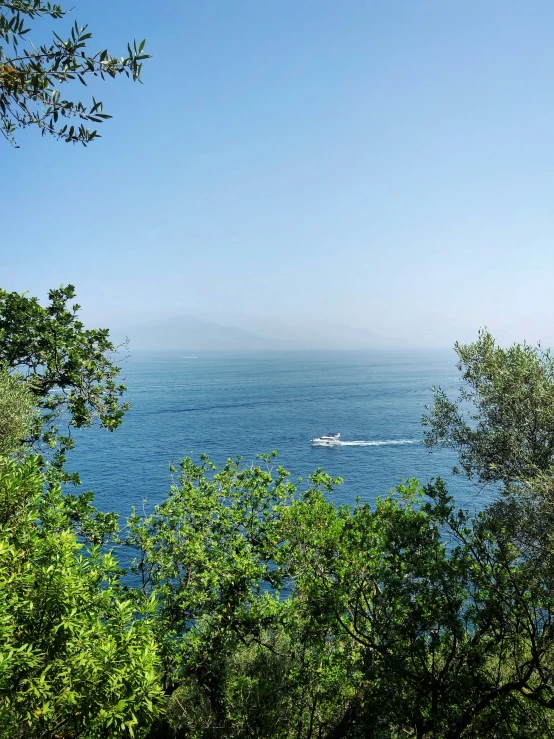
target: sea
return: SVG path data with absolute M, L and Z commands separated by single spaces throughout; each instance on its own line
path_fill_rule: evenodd
M 432 386 L 440 386 L 453 396 L 460 389 L 453 351 L 378 350 L 364 351 L 249 353 L 238 354 L 134 353 L 121 364 L 130 408 L 121 427 L 112 433 L 94 427 L 76 433 L 76 448 L 70 453 L 68 468 L 81 473 L 81 491 L 94 490 L 97 508 L 118 512 L 124 519 L 135 506 L 149 512 L 167 496 L 171 482 L 169 467 L 188 455 L 197 462 L 204 453 L 220 466 L 229 458 L 243 457 L 241 464 L 250 465 L 259 453 L 279 452 L 275 463 L 283 466 L 302 490 L 309 484 L 307 476 L 319 468 L 344 480 L 331 495 L 335 503 L 355 505 L 357 499 L 371 503 L 407 478 L 417 477 L 423 484 L 439 476 L 445 479 L 459 506 L 473 512 L 484 506 L 490 495 L 471 482 L 450 474 L 457 459 L 451 450 L 428 451 L 422 443 L 421 417 L 433 397 Z M 331 432 L 340 432 L 341 444 L 335 447 L 312 447 L 310 439 Z

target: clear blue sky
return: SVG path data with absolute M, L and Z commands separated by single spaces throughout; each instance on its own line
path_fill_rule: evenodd
M 554 341 L 554 2 L 538 0 L 392 0 L 166 0 L 160 3 L 143 0 L 78 0 L 72 17 L 91 26 L 95 45 L 123 54 L 127 39 L 146 37 L 151 59 L 144 67 L 144 86 L 119 81 L 101 86 L 101 98 L 114 119 L 101 127 L 102 138 L 86 149 L 20 133 L 18 150 L 0 141 L 1 285 L 43 296 L 49 287 L 74 282 L 88 322 L 121 326 L 142 318 L 184 313 L 252 328 L 301 333 L 317 323 L 345 324 L 422 344 L 448 345 L 473 336 L 485 324 L 502 338 Z

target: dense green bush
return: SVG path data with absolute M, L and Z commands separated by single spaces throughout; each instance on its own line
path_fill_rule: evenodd
M 153 636 L 147 620 L 137 618 L 131 603 L 119 587 L 117 564 L 111 554 L 101 552 L 98 548 L 86 549 L 77 540 L 66 519 L 63 507 L 58 505 L 53 494 L 46 503 L 43 497 L 44 480 L 35 457 L 30 457 L 20 463 L 3 458 L 0 462 L 0 671 L 0 736 L 11 739 L 18 737 L 97 737 L 127 734 L 156 715 L 160 701 L 157 673 L 158 661 Z
M 21 449 L 25 440 L 31 432 L 38 417 L 38 413 L 36 409 L 36 399 L 33 393 L 22 377 L 10 374 L 5 367 L 0 366 L 0 456 L 9 456 Z
M 4 403 L 0 470 L 0 738 L 96 739 L 120 735 L 156 739 L 214 739 L 218 737 L 278 739 L 446 739 L 554 736 L 554 477 L 550 463 L 554 408 L 554 375 L 549 354 L 526 346 L 500 350 L 486 333 L 473 345 L 458 348 L 466 386 L 460 401 L 450 401 L 440 390 L 426 419 L 428 444 L 450 444 L 459 451 L 461 471 L 484 482 L 503 482 L 500 496 L 475 516 L 457 509 L 440 479 L 423 489 L 413 479 L 371 505 L 337 506 L 331 500 L 336 481 L 319 469 L 300 490 L 270 454 L 244 468 L 231 460 L 219 470 L 205 457 L 199 466 L 185 458 L 167 499 L 146 517 L 133 513 L 120 533 L 116 514 L 95 510 L 91 494 L 76 496 L 62 492 L 61 481 L 77 481 L 63 469 L 71 441 L 58 433 L 60 413 L 75 427 L 89 426 L 97 415 L 108 430 L 119 426 L 125 409 L 107 331 L 86 331 L 68 304 L 73 288 L 52 291 L 47 312 L 32 298 L 0 293 L 0 354 L 13 373 L 0 375 L 0 403 Z M 116 539 L 135 558 L 125 579 L 109 546 Z M 52 459 L 34 454 L 32 442 L 43 439 L 61 451 Z M 24 436 L 29 443 L 15 455 Z M 462 415 L 473 404 L 473 418 Z
M 143 573 L 172 562 L 180 568 L 179 584 L 168 590 L 168 584 L 177 582 L 176 571 L 166 579 L 147 578 L 159 603 L 154 619 L 162 654 L 172 656 L 165 665 L 182 685 L 172 689 L 165 726 L 166 736 L 210 738 L 217 736 L 282 738 L 345 737 L 463 737 L 548 736 L 554 730 L 552 688 L 554 679 L 554 558 L 548 552 L 549 532 L 533 542 L 542 550 L 540 561 L 529 556 L 518 520 L 487 509 L 473 519 L 457 510 L 440 481 L 422 490 L 414 480 L 371 506 L 338 507 L 327 500 L 332 483 L 322 472 L 314 475 L 310 489 L 298 495 L 288 486 L 286 500 L 275 502 L 272 475 L 249 468 L 244 476 L 229 464 L 212 482 L 203 470 L 185 462 L 184 497 L 173 496 L 171 513 L 175 521 L 189 521 L 186 535 L 178 541 L 194 555 L 173 557 L 175 541 L 162 504 L 148 526 L 159 516 L 155 548 L 140 550 Z M 282 585 L 282 593 L 260 590 L 258 579 L 240 580 L 240 572 L 264 561 L 262 569 Z M 193 513 L 209 488 L 219 492 L 222 516 L 210 501 L 203 518 Z M 245 551 L 246 559 L 240 563 L 233 551 L 242 525 L 245 540 L 252 536 L 256 546 Z M 168 622 L 168 604 L 190 603 L 191 594 L 201 606 L 196 617 L 174 606 Z M 255 516 L 236 517 L 236 500 L 244 501 L 244 513 L 250 510 L 253 489 L 258 500 Z M 197 562 L 205 561 L 206 576 L 198 578 Z M 213 572 L 208 565 L 212 552 L 216 553 Z

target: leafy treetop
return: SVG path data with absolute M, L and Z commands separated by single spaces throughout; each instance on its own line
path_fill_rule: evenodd
M 462 375 L 462 385 L 457 399 L 452 399 L 440 388 L 435 388 L 434 404 L 423 417 L 425 432 L 425 442 L 428 447 L 445 446 L 458 451 L 460 469 L 455 470 L 482 483 L 499 482 L 506 484 L 530 478 L 549 470 L 554 462 L 554 357 L 540 346 L 521 345 L 517 344 L 505 349 L 497 345 L 490 333 L 481 330 L 477 341 L 465 345 L 456 343 L 455 348 L 459 358 L 458 368 Z
M 73 25 L 68 39 L 64 40 L 54 31 L 52 43 L 36 46 L 27 40 L 30 29 L 27 22 L 46 17 L 56 20 L 62 19 L 68 12 L 60 5 L 38 0 L 0 0 L 0 131 L 9 141 L 14 142 L 13 134 L 19 128 L 37 126 L 41 132 L 72 143 L 79 142 L 85 145 L 99 136 L 97 131 L 86 128 L 86 123 L 101 123 L 111 116 L 104 113 L 102 103 L 93 98 L 91 104 L 62 97 L 58 86 L 77 80 L 86 86 L 88 77 L 113 78 L 122 74 L 140 82 L 142 61 L 150 57 L 144 51 L 145 41 L 127 44 L 127 55 L 117 59 L 105 49 L 92 54 L 86 49 L 92 35 L 85 26 Z M 69 119 L 77 119 L 76 125 L 70 125 Z
M 111 431 L 120 425 L 128 404 L 121 400 L 126 387 L 118 382 L 120 369 L 112 362 L 112 354 L 115 350 L 107 329 L 86 329 L 78 318 L 79 304 L 68 304 L 75 296 L 74 286 L 68 285 L 50 291 L 48 307 L 41 306 L 38 299 L 14 292 L 0 291 L 0 365 L 25 376 L 41 410 L 40 427 L 35 430 L 34 441 L 41 440 L 53 448 L 60 441 L 62 449 L 72 448 L 71 429 L 90 426 L 97 417 L 101 426 Z M 65 437 L 59 433 L 59 423 L 66 423 L 68 432 Z
M 157 674 L 159 660 L 152 632 L 145 618 L 137 618 L 131 602 L 118 585 L 119 569 L 113 555 L 96 546 L 85 547 L 72 530 L 59 487 L 44 497 L 44 480 L 37 458 L 30 455 L 22 460 L 0 458 L 0 671 L 0 739 L 55 739 L 99 739 L 103 737 L 133 737 L 137 726 L 147 725 L 162 707 L 162 697 Z

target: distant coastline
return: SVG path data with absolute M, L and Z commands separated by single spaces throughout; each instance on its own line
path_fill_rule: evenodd
M 273 335 L 261 335 L 247 329 L 203 320 L 191 315 L 180 315 L 165 319 L 153 320 L 115 329 L 111 333 L 116 344 L 128 341 L 131 349 L 141 351 L 174 351 L 191 353 L 180 358 L 198 358 L 199 354 L 206 352 L 299 351 L 369 350 L 418 348 L 412 342 L 399 339 L 385 338 L 371 331 L 344 326 L 335 326 L 328 330 L 319 326 L 303 327 L 299 334 L 286 339 Z M 281 327 L 274 332 L 281 335 L 287 332 Z

